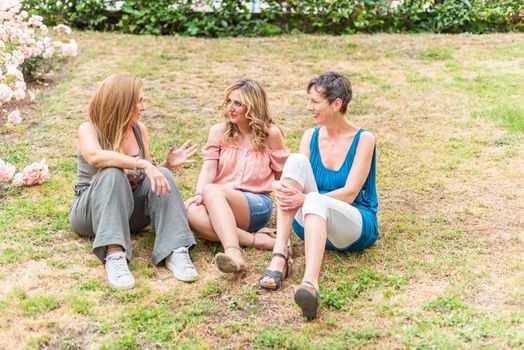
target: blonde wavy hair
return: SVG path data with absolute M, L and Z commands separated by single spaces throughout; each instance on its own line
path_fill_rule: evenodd
M 101 84 L 90 101 L 88 111 L 90 120 L 94 125 L 97 131 L 99 141 L 102 149 L 121 152 L 125 133 L 129 129 L 132 119 L 135 115 L 142 85 L 141 81 L 136 77 L 126 74 L 113 74 L 105 79 Z
M 228 120 L 228 110 L 229 96 L 232 91 L 238 90 L 241 96 L 241 101 L 243 105 L 247 107 L 246 117 L 249 121 L 249 125 L 252 132 L 252 140 L 255 150 L 260 151 L 266 149 L 266 140 L 269 134 L 269 129 L 272 124 L 276 124 L 269 111 L 266 93 L 261 85 L 257 81 L 250 79 L 242 79 L 232 83 L 226 89 L 224 93 L 224 100 L 222 104 L 223 115 L 226 120 L 226 126 L 223 138 L 223 143 L 231 143 L 235 141 L 239 134 L 239 129 L 237 125 Z

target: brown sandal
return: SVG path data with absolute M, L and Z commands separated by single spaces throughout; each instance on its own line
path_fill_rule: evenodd
M 301 308 L 303 317 L 310 318 L 308 319 L 316 318 L 320 304 L 320 297 L 319 293 L 315 287 L 312 283 L 307 281 L 303 281 L 301 285 L 295 289 L 294 296 L 295 303 Z
M 224 253 L 217 253 L 215 256 L 215 263 L 217 267 L 221 272 L 226 273 L 245 273 L 246 269 L 247 269 L 245 265 L 243 267 L 236 262 L 228 255 Z M 240 251 L 240 247 L 224 247 L 224 252 L 229 249 L 236 249 Z

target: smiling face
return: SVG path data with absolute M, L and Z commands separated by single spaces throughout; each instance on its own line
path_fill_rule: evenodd
M 226 109 L 227 107 L 227 114 L 231 122 L 235 124 L 246 120 L 247 107 L 242 103 L 242 97 L 239 90 L 232 90 L 229 95 L 226 102 L 227 102 Z
M 309 95 L 308 99 L 307 110 L 313 114 L 314 120 L 316 124 L 323 124 L 332 116 L 335 111 L 331 103 L 326 99 L 321 91 L 320 92 L 314 87 L 310 89 L 308 95 Z

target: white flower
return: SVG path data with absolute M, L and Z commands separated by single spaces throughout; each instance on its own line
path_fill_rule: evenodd
M 392 10 L 396 10 L 403 2 L 403 0 L 395 0 L 391 2 L 389 8 Z
M 25 98 L 25 91 L 22 89 L 20 88 L 15 90 L 14 96 L 16 100 L 21 100 Z
M 13 96 L 13 92 L 10 87 L 4 84 L 0 84 L 0 102 L 9 102 Z
M 22 114 L 18 111 L 20 110 L 13 110 L 7 117 L 8 121 L 16 125 L 16 124 L 20 124 L 22 120 L 21 115 Z

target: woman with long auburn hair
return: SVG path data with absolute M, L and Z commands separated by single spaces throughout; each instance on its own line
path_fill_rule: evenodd
M 185 202 L 190 226 L 205 239 L 212 241 L 220 241 L 224 248 L 224 253 L 218 253 L 215 258 L 218 269 L 225 273 L 235 273 L 239 277 L 245 273 L 246 267 L 239 246 L 252 246 L 262 249 L 272 249 L 275 242 L 274 234 L 264 228 L 270 220 L 272 212 L 272 201 L 269 195 L 273 180 L 278 179 L 284 163 L 289 153 L 285 147 L 283 133 L 270 115 L 265 91 L 259 83 L 250 79 L 242 79 L 231 84 L 226 90 L 222 106 L 225 121 L 211 127 L 206 145 L 203 151 L 204 163 L 198 179 L 195 195 Z
M 139 232 L 152 222 L 156 234 L 151 261 L 156 265 L 163 263 L 181 281 L 195 281 L 198 274 L 189 257 L 188 248 L 196 243 L 188 224 L 183 203 L 171 171 L 182 165 L 194 162 L 189 158 L 197 152 L 197 146 L 188 141 L 178 149 L 170 148 L 167 159 L 157 166 L 151 160 L 146 127 L 139 121 L 145 107 L 141 81 L 133 76 L 125 74 L 114 74 L 105 79 L 94 94 L 89 105 L 89 120 L 81 124 L 78 130 L 77 156 L 78 160 L 77 183 L 75 187 L 75 198 L 70 211 L 70 222 L 75 232 L 82 236 L 94 237 L 93 252 L 105 265 L 109 284 L 118 289 L 134 288 L 135 280 L 128 268 L 128 262 L 132 256 L 130 234 Z

